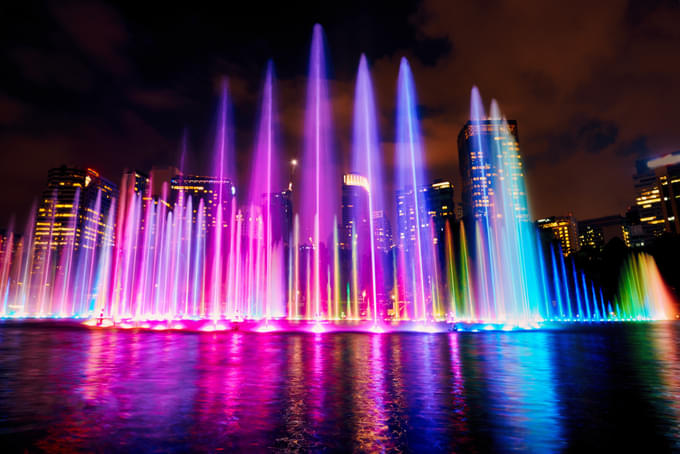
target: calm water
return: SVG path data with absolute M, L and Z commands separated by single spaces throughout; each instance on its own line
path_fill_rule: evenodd
M 547 451 L 630 451 L 639 445 L 646 452 L 680 451 L 680 324 L 604 326 L 561 332 L 428 334 L 302 334 L 194 333 L 105 331 L 0 323 L 0 448 L 3 452 L 22 451 L 195 451 L 420 451 L 424 452 Z

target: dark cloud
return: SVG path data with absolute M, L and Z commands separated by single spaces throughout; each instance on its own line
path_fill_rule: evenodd
M 416 56 L 425 66 L 436 66 L 439 61 L 443 58 L 452 55 L 452 42 L 446 37 L 441 37 L 439 38 L 426 38 L 416 41 L 413 47 L 413 51 Z
M 0 93 L 0 126 L 10 126 L 21 123 L 28 111 L 27 105 L 2 93 Z
M 65 89 L 70 91 L 87 92 L 92 88 L 92 76 L 91 72 L 84 63 L 74 56 L 61 52 L 57 52 L 27 47 L 19 47 L 9 51 L 10 57 L 18 68 L 24 80 L 49 89 Z
M 87 1 L 56 1 L 51 4 L 51 9 L 57 21 L 72 39 L 76 46 L 102 66 L 118 75 L 123 75 L 130 70 L 129 63 L 122 53 L 128 41 L 128 35 L 123 20 L 114 9 L 103 3 Z
M 652 153 L 648 145 L 648 136 L 639 136 L 633 139 L 619 144 L 616 150 L 617 155 L 626 157 L 631 156 L 638 158 L 649 157 Z
M 177 110 L 187 103 L 187 100 L 173 91 L 167 90 L 136 90 L 129 94 L 131 101 L 143 107 L 156 111 Z
M 597 153 L 603 151 L 609 146 L 616 142 L 618 134 L 618 128 L 615 123 L 599 120 L 590 120 L 583 125 L 578 131 L 576 141 L 583 150 L 588 153 Z

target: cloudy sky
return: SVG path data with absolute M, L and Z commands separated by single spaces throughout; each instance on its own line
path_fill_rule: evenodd
M 486 102 L 497 99 L 505 116 L 518 120 L 521 150 L 524 156 L 534 217 L 572 212 L 580 219 L 624 212 L 631 200 L 634 163 L 637 158 L 680 150 L 680 1 L 622 1 L 616 0 L 553 2 L 534 0 L 426 0 L 422 2 L 338 2 L 336 7 L 290 2 L 272 8 L 253 1 L 237 7 L 224 1 L 221 8 L 127 1 L 114 5 L 96 1 L 4 2 L 0 8 L 0 175 L 4 184 L 0 196 L 0 225 L 6 225 L 14 212 L 21 223 L 32 200 L 42 192 L 48 168 L 66 163 L 96 168 L 116 182 L 125 167 L 143 169 L 177 163 L 183 130 L 188 131 L 188 170 L 201 173 L 209 165 L 220 77 L 228 77 L 233 97 L 238 167 L 246 174 L 266 60 L 273 58 L 276 66 L 283 154 L 289 158 L 300 155 L 306 69 L 312 25 L 319 21 L 326 30 L 339 152 L 346 158 L 349 148 L 354 75 L 362 51 L 369 58 L 378 100 L 385 161 L 391 161 L 397 72 L 401 56 L 409 58 L 415 76 L 430 176 L 458 179 L 457 134 L 468 116 L 470 87 L 478 85 Z

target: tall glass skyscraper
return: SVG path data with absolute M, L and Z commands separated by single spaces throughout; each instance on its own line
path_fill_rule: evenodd
M 468 121 L 461 130 L 458 137 L 459 164 L 461 176 L 463 215 L 468 220 L 488 216 L 496 204 L 497 195 L 495 192 L 498 187 L 497 180 L 501 178 L 507 178 L 520 181 L 525 176 L 520 159 L 506 159 L 511 156 L 501 155 L 519 155 L 517 124 L 516 120 L 487 119 L 478 121 Z M 519 199 L 527 199 L 523 184 L 517 184 L 517 190 L 513 192 L 512 197 Z M 511 175 L 504 175 L 496 163 L 501 156 L 510 165 L 505 167 L 510 171 Z M 509 135 L 497 135 L 505 126 L 509 130 Z M 519 218 L 524 217 L 528 218 L 528 213 L 515 213 Z M 516 203 L 517 207 L 526 206 L 526 204 Z M 493 154 L 503 154 L 498 156 Z

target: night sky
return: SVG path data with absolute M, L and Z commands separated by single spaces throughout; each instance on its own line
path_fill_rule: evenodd
M 114 6 L 101 2 L 4 2 L 0 7 L 0 180 L 0 225 L 6 225 L 14 212 L 22 226 L 32 200 L 43 191 L 47 169 L 65 163 L 95 168 L 117 183 L 124 168 L 145 169 L 177 163 L 183 130 L 188 131 L 188 171 L 204 172 L 210 162 L 220 77 L 227 76 L 234 99 L 238 164 L 245 176 L 252 148 L 259 94 L 267 59 L 275 60 L 285 157 L 300 156 L 307 61 L 313 23 L 320 22 L 326 30 L 339 149 L 348 162 L 354 77 L 361 51 L 370 61 L 379 107 L 384 154 L 391 155 L 398 65 L 402 56 L 409 58 L 416 78 L 430 177 L 449 177 L 459 184 L 456 136 L 468 116 L 470 88 L 478 85 L 487 104 L 496 97 L 506 117 L 517 120 L 534 218 L 571 212 L 580 219 L 624 212 L 632 200 L 634 163 L 637 158 L 680 150 L 680 1 L 601 1 L 487 0 L 471 1 L 427 0 L 419 3 L 385 2 L 336 2 L 336 6 L 282 1 L 271 7 L 257 2 L 223 2 L 216 8 L 184 3 L 123 2 Z

